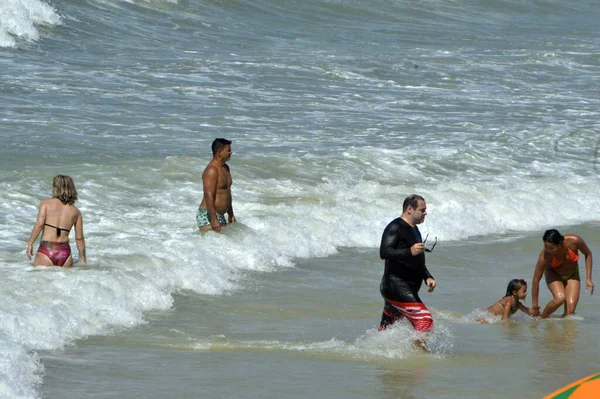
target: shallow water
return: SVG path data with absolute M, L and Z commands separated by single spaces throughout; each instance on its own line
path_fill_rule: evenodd
M 526 236 L 492 240 L 476 239 L 461 243 L 440 243 L 427 260 L 439 286 L 432 294 L 422 292 L 423 299 L 433 312 L 437 324 L 429 342 L 431 353 L 424 353 L 412 347 L 412 330 L 406 322 L 385 333 L 376 330 L 383 305 L 377 289 L 383 266 L 374 250 L 347 248 L 332 256 L 301 261 L 294 268 L 266 274 L 250 272 L 243 288 L 230 295 L 215 297 L 186 292 L 176 295 L 172 310 L 146 314 L 147 324 L 104 337 L 94 337 L 41 356 L 46 370 L 44 393 L 49 397 L 62 397 L 69 394 L 79 397 L 232 397 L 259 398 L 281 396 L 291 397 L 456 398 L 506 397 L 508 379 L 511 392 L 519 392 L 519 398 L 538 398 L 598 369 L 597 345 L 600 317 L 595 298 L 584 293 L 576 316 L 566 319 L 536 320 L 520 313 L 513 316 L 511 323 L 478 324 L 473 314 L 477 308 L 484 308 L 503 296 L 508 279 L 517 276 L 530 280 L 537 252 L 541 248 L 538 237 Z M 587 225 L 570 230 L 595 239 L 600 233 L 598 226 Z M 549 301 L 549 292 L 542 286 L 541 302 Z
M 596 370 L 597 299 L 584 294 L 574 320 L 533 321 L 519 314 L 510 326 L 473 324 L 477 311 L 500 299 L 510 278 L 530 279 L 544 229 L 581 233 L 595 252 L 600 218 L 600 186 L 598 179 L 599 44 L 597 31 L 600 9 L 598 1 L 420 1 L 369 2 L 317 0 L 312 2 L 148 0 L 11 0 L 0 2 L 0 203 L 0 353 L 0 397 L 29 399 L 98 396 L 157 397 L 281 396 L 468 397 L 493 397 L 513 390 L 533 399 Z M 383 227 L 399 214 L 402 200 L 413 191 L 426 196 L 429 215 L 420 230 L 441 242 L 428 259 L 439 285 L 434 294 L 422 294 L 437 320 L 428 355 L 413 351 L 410 328 L 376 334 L 382 303 L 378 290 L 383 265 L 376 255 Z M 71 174 L 78 188 L 90 263 L 70 269 L 33 269 L 24 252 L 40 200 L 50 195 L 53 175 Z M 233 139 L 232 173 L 234 206 L 239 223 L 220 235 L 198 234 L 193 218 L 202 195 L 201 172 L 211 157 L 210 145 L 215 136 Z

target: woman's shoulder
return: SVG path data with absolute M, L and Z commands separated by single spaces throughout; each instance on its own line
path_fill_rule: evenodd
M 69 212 L 73 212 L 75 214 L 81 214 L 80 210 L 76 205 L 72 204 L 61 204 L 67 208 Z
M 579 244 L 582 240 L 582 239 L 579 235 L 573 234 L 565 234 L 564 236 L 566 245 L 567 244 Z
M 44 208 L 46 211 L 50 211 L 51 212 L 54 208 L 55 210 L 56 205 L 54 201 L 53 202 L 54 198 L 45 198 L 40 201 L 40 208 Z
M 57 198 L 46 198 L 41 201 L 41 206 L 45 205 L 49 211 L 58 210 L 62 212 L 70 212 L 78 214 L 81 212 L 74 204 L 64 203 Z

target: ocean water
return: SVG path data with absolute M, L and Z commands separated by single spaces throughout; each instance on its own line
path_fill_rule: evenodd
M 590 0 L 409 1 L 143 0 L 0 0 L 0 236 L 4 244 L 0 250 L 0 398 L 427 398 L 538 398 L 600 369 L 600 309 L 597 298 L 582 291 L 577 316 L 538 321 L 519 313 L 510 324 L 474 322 L 479 311 L 502 297 L 511 278 L 531 279 L 545 229 L 581 234 L 595 254 L 600 248 L 599 110 L 600 38 L 597 33 L 600 3 Z M 439 284 L 434 293 L 421 293 L 436 322 L 426 354 L 412 348 L 413 331 L 404 324 L 382 333 L 376 332 L 383 304 L 378 289 L 383 267 L 377 251 L 383 227 L 400 213 L 403 198 L 414 191 L 426 197 L 429 214 L 420 231 L 440 241 L 426 263 Z M 24 253 L 40 200 L 51 195 L 51 179 L 56 174 L 70 174 L 78 187 L 89 261 L 67 270 L 33 268 Z M 198 233 L 194 213 L 202 197 L 201 172 L 211 157 L 210 145 L 215 136 L 233 139 L 232 171 L 234 207 L 238 223 L 219 233 Z M 542 284 L 540 299 L 544 304 L 551 296 Z

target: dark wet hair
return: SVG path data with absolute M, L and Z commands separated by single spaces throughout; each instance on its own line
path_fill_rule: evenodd
M 216 138 L 213 142 L 211 148 L 214 156 L 226 146 L 231 145 L 232 141 L 222 138 Z
M 555 229 L 550 229 L 545 232 L 543 236 L 543 241 L 552 244 L 557 245 L 563 242 L 564 240 L 564 236 L 563 236 Z
M 420 200 L 425 201 L 425 199 L 421 196 L 416 194 L 412 194 L 407 197 L 406 198 L 403 203 L 403 212 L 405 212 L 408 208 L 410 206 L 415 209 L 419 208 L 418 207 L 418 201 Z
M 509 282 L 509 283 L 507 287 L 506 295 L 504 296 L 512 296 L 514 292 L 519 290 L 522 286 L 527 286 L 527 282 L 523 279 L 514 279 Z

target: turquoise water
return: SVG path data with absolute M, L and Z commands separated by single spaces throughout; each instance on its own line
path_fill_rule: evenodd
M 540 397 L 572 381 L 597 372 L 597 297 L 582 293 L 577 316 L 569 320 L 535 321 L 519 314 L 509 326 L 475 324 L 473 314 L 500 299 L 510 278 L 531 278 L 545 228 L 581 234 L 595 253 L 597 245 L 600 198 L 598 179 L 598 21 L 600 5 L 593 1 L 406 2 L 332 2 L 112 0 L 12 0 L 0 4 L 0 189 L 0 236 L 5 244 L 0 251 L 0 351 L 0 398 L 114 397 L 405 397 L 409 398 L 500 397 Z M 383 267 L 377 251 L 384 226 L 399 214 L 403 198 L 414 191 L 426 196 L 429 215 L 421 230 L 440 239 L 427 264 L 440 285 L 433 294 L 422 293 L 437 322 L 429 355 L 412 350 L 410 330 L 402 326 L 380 335 L 376 331 L 382 305 L 378 287 Z M 69 270 L 33 269 L 24 252 L 40 200 L 50 195 L 52 177 L 58 173 L 74 176 L 84 217 L 89 263 Z M 232 176 L 237 224 L 221 235 L 197 233 L 193 216 L 202 196 L 201 173 L 211 156 L 210 144 L 216 136 L 233 139 Z M 542 302 L 550 298 L 543 287 Z

